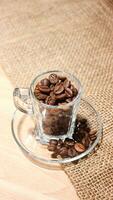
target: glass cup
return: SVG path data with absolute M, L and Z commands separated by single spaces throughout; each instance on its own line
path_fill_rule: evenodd
M 15 106 L 21 111 L 28 114 L 33 116 L 35 120 L 36 130 L 35 128 L 36 134 L 36 138 L 39 138 L 41 143 L 46 143 L 51 139 L 64 139 L 67 137 L 71 137 L 74 131 L 74 126 L 76 118 L 76 115 L 79 107 L 82 91 L 82 89 L 80 81 L 74 76 L 68 73 L 60 71 L 49 71 L 44 73 L 37 75 L 31 83 L 29 88 L 15 88 L 13 94 Z M 59 76 L 63 76 L 67 77 L 76 88 L 77 88 L 78 92 L 77 96 L 75 97 L 73 101 L 64 105 L 60 105 L 54 106 L 46 104 L 43 103 L 38 100 L 37 99 L 34 94 L 35 87 L 39 81 L 40 82 L 43 79 L 48 77 L 51 73 L 55 73 Z

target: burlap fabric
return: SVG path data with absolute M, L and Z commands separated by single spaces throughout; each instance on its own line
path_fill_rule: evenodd
M 113 0 L 56 0 L 15 0 L 0 1 L 0 64 L 10 79 L 14 86 L 28 86 L 31 81 L 36 74 L 49 69 L 62 69 L 70 72 L 78 77 L 84 87 L 84 94 L 99 112 L 103 121 L 104 135 L 104 139 L 100 149 L 94 155 L 87 159 L 80 161 L 77 165 L 71 164 L 65 166 L 64 169 L 75 187 L 81 200 L 113 200 L 113 120 L 112 122 L 113 114 Z

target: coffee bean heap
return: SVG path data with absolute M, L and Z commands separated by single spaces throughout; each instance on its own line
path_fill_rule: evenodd
M 71 82 L 70 80 L 69 80 L 65 77 L 61 76 L 57 76 L 57 74 L 50 74 L 48 78 L 46 78 L 42 79 L 39 83 L 38 82 L 35 88 L 34 93 L 37 99 L 42 102 L 49 105 L 63 105 L 70 102 L 77 96 L 78 92 L 78 91 Z
M 87 119 L 83 118 L 79 116 L 76 121 L 74 133 L 72 137 L 74 139 L 66 138 L 64 141 L 60 139 L 58 140 L 52 139 L 50 140 L 47 149 L 52 152 L 51 157 L 54 158 L 58 158 L 60 156 L 62 158 L 74 157 L 82 153 L 93 143 L 97 136 L 96 137 L 97 131 L 95 130 L 91 130 L 89 125 Z

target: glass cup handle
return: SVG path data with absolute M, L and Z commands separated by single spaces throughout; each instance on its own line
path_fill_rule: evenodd
M 32 104 L 31 101 L 29 93 L 29 88 L 15 88 L 13 93 L 13 97 L 14 103 L 17 109 L 18 109 L 22 112 L 29 114 L 33 114 Z

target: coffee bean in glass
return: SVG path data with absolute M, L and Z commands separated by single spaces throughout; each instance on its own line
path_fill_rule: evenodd
M 50 73 L 49 78 L 50 83 L 55 84 L 57 83 L 59 79 L 57 75 L 55 74 L 51 74 Z
M 65 79 L 64 84 L 63 84 L 65 89 L 69 88 L 70 84 L 70 81 L 67 79 Z
M 40 92 L 44 93 L 49 94 L 51 90 L 50 89 L 49 87 L 44 85 L 41 85 L 37 88 L 39 88 Z
M 41 83 L 41 85 L 45 86 L 49 86 L 50 85 L 50 81 L 46 78 L 42 79 L 40 83 Z
M 55 95 L 60 94 L 64 91 L 64 87 L 62 83 L 57 84 L 54 88 L 54 94 L 57 94 Z
M 39 107 L 40 115 L 38 116 L 42 116 L 40 118 L 41 122 L 39 122 L 40 130 L 39 132 L 43 132 L 44 137 L 46 138 L 46 134 L 50 139 L 54 137 L 57 138 L 64 138 L 69 135 L 73 133 L 73 126 L 72 122 L 74 123 L 76 116 L 76 108 L 78 105 L 80 100 L 81 94 L 78 99 L 77 97 L 77 101 L 76 106 L 74 106 L 73 98 L 75 98 L 74 93 L 75 88 L 80 88 L 81 86 L 76 78 L 72 80 L 71 80 L 72 78 L 68 73 L 66 78 L 66 73 L 57 73 L 52 72 L 54 73 L 48 73 L 48 75 L 43 77 L 39 80 L 35 86 L 34 94 L 39 101 L 44 103 Z M 73 102 L 72 105 L 68 103 Z M 75 86 L 74 85 L 75 82 Z

